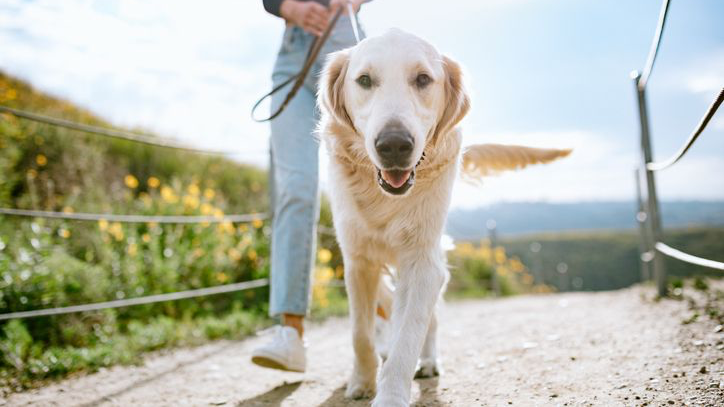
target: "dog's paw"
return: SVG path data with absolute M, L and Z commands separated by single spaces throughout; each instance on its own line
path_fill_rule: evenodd
M 425 360 L 420 360 L 417 370 L 414 377 L 417 379 L 423 378 L 427 378 L 436 377 L 440 375 L 442 370 L 439 366 L 439 361 L 432 359 L 427 359 Z
M 348 382 L 346 391 L 345 392 L 345 398 L 355 399 L 370 398 L 375 395 L 375 381 L 366 381 L 357 379 L 353 379 Z

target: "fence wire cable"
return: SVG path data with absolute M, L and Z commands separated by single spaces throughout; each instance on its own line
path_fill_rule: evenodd
M 669 0 L 663 0 L 656 31 L 647 59 L 645 67 L 638 82 L 638 87 L 640 90 L 644 90 L 647 84 L 649 77 L 651 74 L 657 56 L 668 11 L 669 4 Z
M 148 223 L 171 224 L 221 223 L 227 222 L 236 223 L 245 223 L 252 222 L 256 220 L 264 220 L 268 218 L 268 214 L 264 213 L 238 214 L 234 214 L 219 216 L 192 216 L 180 215 L 176 216 L 172 215 L 167 216 L 163 215 L 132 215 L 110 214 L 86 213 L 73 213 L 4 208 L 0 208 L 0 215 L 21 216 L 54 219 L 74 220 L 81 221 L 99 221 L 103 220 L 111 222 L 128 223 Z
M 211 287 L 169 293 L 152 295 L 97 303 L 70 306 L 0 314 L 0 321 L 4 320 L 26 318 L 82 312 L 92 311 L 111 308 L 116 308 L 160 302 L 170 301 L 231 292 L 240 291 L 266 286 L 270 282 L 265 278 L 254 280 Z
M 5 112 L 29 120 L 89 133 L 155 146 L 211 155 L 224 155 L 225 152 L 198 149 L 171 142 L 165 141 L 153 136 L 106 128 L 79 123 L 63 119 L 46 116 L 5 106 L 0 105 L 0 112 Z
M 671 247 L 661 242 L 657 242 L 655 245 L 656 250 L 668 256 L 688 263 L 724 271 L 724 262 L 719 262 L 695 256 L 686 253 Z
M 717 98 L 716 98 L 695 130 L 690 136 L 684 146 L 675 154 L 666 161 L 658 162 L 652 162 L 647 164 L 646 168 L 651 171 L 657 171 L 662 170 L 671 166 L 677 162 L 682 158 L 704 130 L 724 100 L 724 89 L 723 87 Z

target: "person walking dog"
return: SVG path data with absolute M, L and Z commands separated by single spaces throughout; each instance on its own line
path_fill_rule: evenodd
M 272 340 L 252 352 L 252 361 L 260 366 L 291 371 L 304 372 L 306 368 L 306 346 L 304 342 L 304 319 L 309 307 L 311 272 L 314 266 L 316 249 L 316 227 L 319 215 L 318 164 L 319 140 L 313 135 L 319 114 L 316 107 L 316 90 L 318 77 L 327 54 L 355 45 L 356 41 L 351 19 L 347 12 L 350 5 L 356 14 L 364 0 L 263 0 L 266 11 L 285 20 L 286 26 L 272 75 L 273 88 L 279 86 L 301 70 L 312 42 L 325 31 L 331 18 L 341 6 L 343 12 L 323 46 L 303 85 L 280 114 L 271 121 L 271 142 L 270 185 L 273 216 L 271 246 L 271 278 L 270 315 L 274 317 L 281 316 L 281 325 L 276 327 Z M 276 112 L 282 104 L 292 84 L 271 95 L 271 111 Z M 360 28 L 359 35 L 365 36 Z

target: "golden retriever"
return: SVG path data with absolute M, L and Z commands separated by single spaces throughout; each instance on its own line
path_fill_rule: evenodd
M 392 30 L 381 36 L 367 39 L 353 47 L 331 54 L 324 67 L 319 86 L 318 101 L 322 114 L 318 131 L 330 155 L 330 197 L 337 237 L 343 256 L 346 286 L 349 298 L 355 359 L 352 373 L 347 385 L 346 396 L 352 398 L 375 396 L 372 406 L 408 406 L 412 377 L 436 375 L 439 371 L 436 350 L 436 326 L 435 307 L 447 277 L 446 259 L 440 245 L 453 184 L 461 166 L 464 173 L 477 177 L 501 170 L 521 168 L 529 164 L 548 162 L 567 155 L 569 151 L 498 145 L 474 145 L 462 152 L 460 130 L 455 127 L 470 109 L 470 100 L 464 88 L 460 66 L 420 38 L 399 30 Z M 389 353 L 377 380 L 379 360 L 374 347 L 374 323 L 382 272 L 389 267 L 394 268 L 396 281 L 392 309 Z

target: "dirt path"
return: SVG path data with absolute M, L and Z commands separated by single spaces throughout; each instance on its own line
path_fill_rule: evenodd
M 564 406 L 659 405 L 724 405 L 724 333 L 710 321 L 681 324 L 692 314 L 685 301 L 668 300 L 656 303 L 643 298 L 652 293 L 639 287 L 615 292 L 518 297 L 500 300 L 454 302 L 446 305 L 441 318 L 441 340 L 444 374 L 438 379 L 418 380 L 413 385 L 413 399 L 418 406 L 452 405 L 456 406 L 559 405 Z M 140 367 L 119 367 L 68 380 L 37 390 L 11 395 L 5 405 L 93 406 L 98 405 L 136 406 L 222 405 L 241 406 L 367 406 L 369 401 L 348 402 L 343 397 L 345 381 L 350 368 L 351 354 L 348 324 L 345 319 L 333 319 L 308 330 L 310 370 L 305 374 L 284 373 L 256 367 L 249 362 L 249 351 L 267 338 L 262 336 L 236 342 L 222 341 L 191 349 L 183 349 L 152 356 Z

